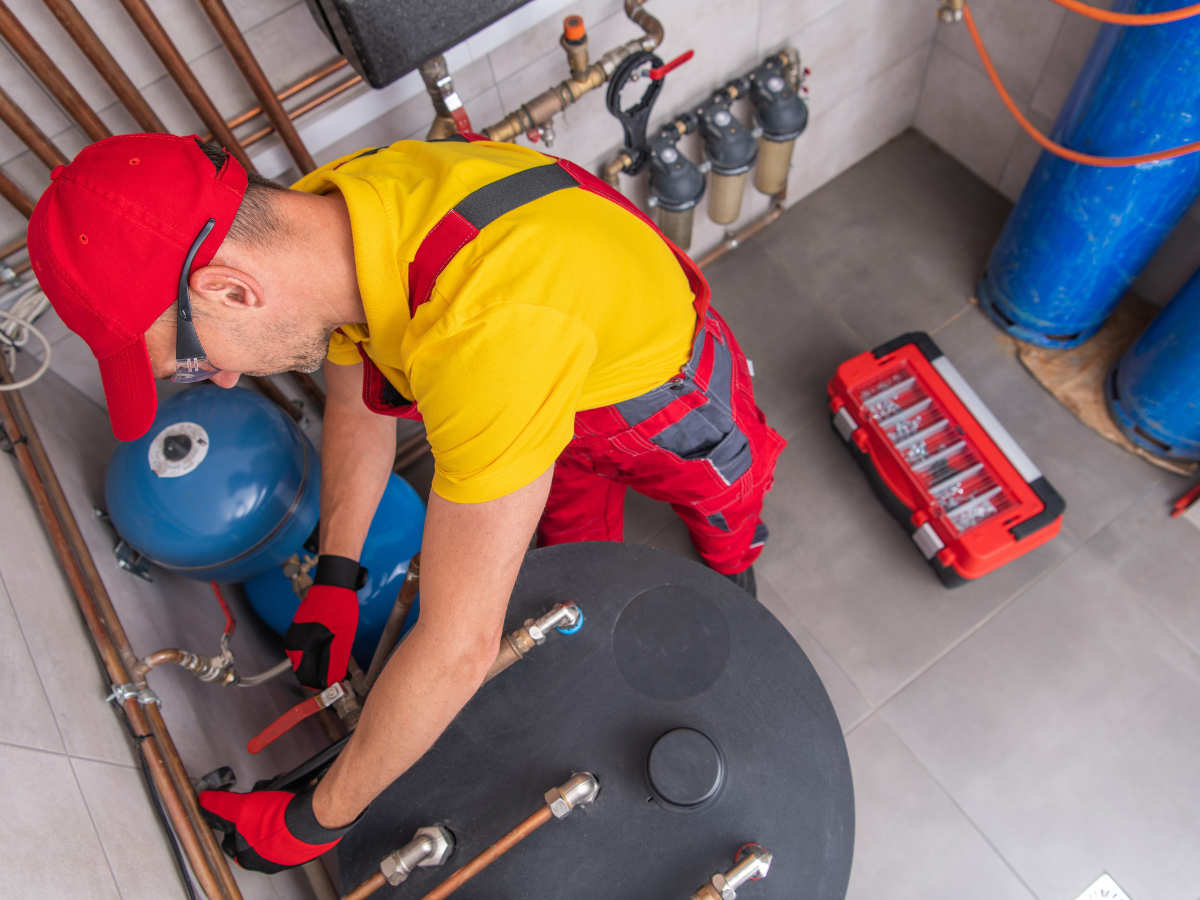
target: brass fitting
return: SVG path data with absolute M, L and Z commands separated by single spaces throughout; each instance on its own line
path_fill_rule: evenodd
M 619 174 L 628 166 L 632 164 L 632 159 L 627 153 L 623 152 L 603 166 L 602 177 L 605 182 L 615 189 L 620 190 Z
M 954 24 L 962 21 L 963 15 L 963 9 L 965 0 L 946 0 L 941 5 L 937 12 L 937 16 L 940 21 L 945 24 Z

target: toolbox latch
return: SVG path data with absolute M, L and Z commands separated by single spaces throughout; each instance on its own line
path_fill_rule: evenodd
M 927 560 L 931 560 L 937 553 L 945 547 L 944 543 L 934 530 L 929 522 L 918 527 L 912 535 L 912 539 Z
M 836 429 L 844 441 L 850 442 L 853 433 L 860 427 L 848 411 L 846 407 L 842 406 L 834 415 L 833 422 Z

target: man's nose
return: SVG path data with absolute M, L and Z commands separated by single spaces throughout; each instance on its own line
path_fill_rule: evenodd
M 240 373 L 235 373 L 222 371 L 212 376 L 209 380 L 220 387 L 228 389 L 234 387 L 237 383 L 240 377 Z

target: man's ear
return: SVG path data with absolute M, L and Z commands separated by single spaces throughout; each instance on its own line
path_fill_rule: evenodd
M 208 300 L 230 307 L 255 308 L 263 306 L 265 300 L 262 288 L 257 279 L 243 271 L 226 266 L 208 265 L 195 270 L 189 278 L 189 285 L 194 292 Z

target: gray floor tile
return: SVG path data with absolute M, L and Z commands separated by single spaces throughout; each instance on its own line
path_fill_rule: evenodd
M 636 543 L 645 543 L 670 525 L 677 517 L 670 505 L 664 502 L 653 500 L 629 488 L 625 495 L 625 541 Z
M 815 637 L 802 623 L 787 601 L 771 584 L 767 578 L 756 570 L 757 598 L 787 629 L 803 650 L 821 679 L 830 698 L 844 733 L 860 722 L 871 710 L 871 706 L 846 674 L 837 664 Z
M 640 543 L 680 555 L 699 563 L 703 563 L 692 542 L 686 527 L 681 520 L 677 518 L 661 531 Z
M 966 900 L 1032 900 L 1032 895 L 885 722 L 875 716 L 850 733 L 847 742 L 855 789 L 856 813 L 855 852 L 847 900 Z
M 0 717 L 0 742 L 60 753 L 65 750 L 54 716 L 3 584 L 3 571 L 0 571 L 0 684 L 4 685 L 4 715 Z
M 1157 483 L 1176 483 L 1182 492 L 1184 480 L 1132 455 L 1089 429 L 1051 395 L 1016 360 L 1012 342 L 977 309 L 972 308 L 935 335 L 937 343 L 1068 503 L 1063 526 L 1081 541 L 1091 537 Z
M 1011 204 L 920 134 L 910 130 L 792 207 L 760 240 L 765 253 L 808 295 L 824 302 L 871 347 L 910 330 L 932 330 L 957 311 L 971 292 Z
M 69 761 L 65 756 L 0 745 L 0 797 L 4 797 L 0 824 L 0 895 L 7 898 L 76 897 L 91 900 L 119 900 L 117 889 Z
M 774 490 L 768 494 L 763 517 L 772 535 L 756 568 L 768 578 L 800 621 L 810 630 L 871 703 L 877 705 L 1024 587 L 1044 574 L 1071 549 L 1072 539 L 1064 535 L 972 584 L 951 590 L 942 586 L 902 528 L 886 512 L 827 421 L 818 421 L 799 432 L 779 459 Z
M 11 457 L 0 457 L 0 496 L 7 498 L 4 515 L 0 517 L 0 572 L 32 659 L 69 754 L 129 765 L 134 761 L 126 734 L 104 698 L 109 690 L 74 599 Z
M 161 900 L 182 895 L 183 890 L 167 839 L 154 811 L 141 774 L 137 769 L 93 761 L 72 759 L 72 767 L 123 900 Z
M 1194 900 L 1200 878 L 1200 784 L 1194 776 L 1200 748 L 1200 659 L 1109 574 L 1098 555 L 1085 546 L 897 696 L 880 713 L 1040 898 L 1073 898 L 1105 870 L 1134 898 Z
M 1171 505 L 1182 491 L 1180 485 L 1172 479 L 1153 488 L 1088 542 L 1088 546 L 1143 602 L 1160 616 L 1196 652 L 1200 653 L 1200 602 L 1196 588 L 1200 583 L 1200 531 L 1186 519 L 1169 517 Z
M 753 362 L 755 399 L 773 427 L 787 438 L 826 407 L 825 386 L 838 363 L 867 349 L 862 340 L 821 301 L 812 278 L 795 278 L 769 255 L 761 244 L 753 241 L 715 263 L 704 271 L 713 291 L 713 306 L 727 320 L 746 356 Z M 803 213 L 796 208 L 786 214 L 780 223 Z

